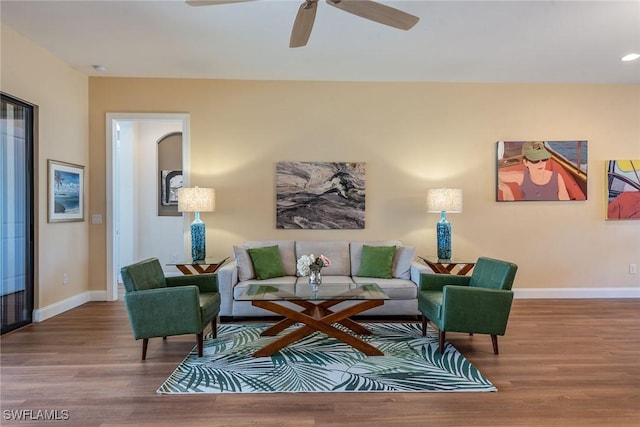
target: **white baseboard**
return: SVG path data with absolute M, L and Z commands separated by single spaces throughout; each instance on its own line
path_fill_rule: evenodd
M 40 322 L 77 307 L 87 302 L 94 301 L 106 301 L 106 291 L 87 291 L 82 293 L 39 309 L 33 309 L 33 322 Z
M 533 288 L 513 289 L 514 293 L 514 298 L 519 299 L 584 299 L 607 298 L 640 298 L 640 288 L 628 287 L 615 287 L 613 288 Z

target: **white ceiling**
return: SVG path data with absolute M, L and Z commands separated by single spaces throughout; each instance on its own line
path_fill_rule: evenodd
M 308 46 L 292 49 L 288 47 L 290 31 L 301 0 L 260 0 L 244 3 L 191 7 L 181 0 L 161 1 L 119 1 L 91 0 L 59 1 L 1 0 L 0 16 L 3 23 L 87 75 L 274 80 L 497 82 L 640 83 L 640 60 L 623 63 L 619 58 L 630 52 L 640 52 L 640 0 L 616 1 L 404 1 L 384 0 L 380 2 L 420 17 L 418 24 L 407 32 L 372 22 L 329 6 L 321 0 Z M 107 66 L 107 72 L 98 73 L 91 67 L 95 64 Z

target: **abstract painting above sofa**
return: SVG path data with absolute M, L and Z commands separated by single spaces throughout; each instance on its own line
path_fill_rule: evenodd
M 365 163 L 352 162 L 348 163 L 338 162 L 278 162 L 276 168 L 276 228 L 281 229 L 363 229 L 365 225 Z

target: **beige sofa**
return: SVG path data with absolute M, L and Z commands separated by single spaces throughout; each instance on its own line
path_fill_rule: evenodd
M 238 301 L 234 299 L 251 284 L 257 283 L 268 284 L 281 284 L 293 288 L 297 281 L 307 281 L 308 277 L 301 277 L 297 274 L 296 265 L 298 258 L 303 255 L 325 255 L 332 261 L 331 265 L 322 269 L 323 283 L 377 283 L 390 298 L 381 306 L 366 311 L 361 315 L 374 316 L 419 316 L 417 301 L 418 285 L 421 273 L 433 273 L 429 267 L 415 260 L 415 248 L 404 245 L 399 241 L 315 241 L 271 240 L 273 241 L 247 241 L 241 246 L 234 246 L 234 260 L 226 264 L 217 271 L 221 298 L 220 316 L 222 321 L 229 321 L 235 318 L 263 316 L 273 316 L 271 312 L 253 306 L 247 301 Z M 361 265 L 363 245 L 374 246 L 395 246 L 392 269 L 392 278 L 357 277 Z M 277 246 L 284 266 L 285 276 L 261 280 L 256 279 L 248 248 Z M 353 304 L 348 301 L 340 304 Z

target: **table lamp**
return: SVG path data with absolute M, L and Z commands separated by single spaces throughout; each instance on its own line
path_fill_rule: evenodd
M 200 212 L 210 212 L 215 211 L 215 190 L 211 188 L 201 188 L 197 187 L 191 188 L 182 188 L 178 189 L 178 210 L 181 212 L 195 212 L 195 220 L 191 223 L 192 259 L 193 263 L 201 262 L 205 260 L 206 252 L 206 231 L 204 222 L 200 218 Z
M 427 212 L 441 212 L 441 218 L 437 225 L 437 255 L 439 259 L 451 259 L 451 224 L 446 218 L 446 212 L 457 213 L 462 212 L 462 189 L 443 188 L 437 189 L 429 189 L 427 196 Z

